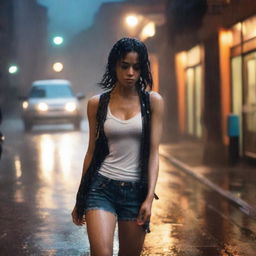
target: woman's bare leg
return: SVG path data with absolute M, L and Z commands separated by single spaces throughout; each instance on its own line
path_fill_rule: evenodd
M 138 256 L 140 255 L 142 250 L 145 237 L 145 233 L 142 227 L 138 225 L 136 221 L 118 221 L 118 226 L 119 246 L 119 256 Z
M 116 223 L 116 219 L 115 215 L 109 212 L 103 210 L 97 209 L 89 210 L 86 214 L 86 219 L 87 229 L 90 245 L 91 255 L 94 256 L 112 256 L 113 252 L 113 240 Z

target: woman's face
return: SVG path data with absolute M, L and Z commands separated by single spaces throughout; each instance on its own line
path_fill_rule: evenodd
M 116 68 L 116 75 L 118 83 L 122 86 L 129 87 L 135 86 L 136 83 L 140 77 L 140 70 L 139 57 L 137 52 L 128 52 L 125 57 L 118 62 Z

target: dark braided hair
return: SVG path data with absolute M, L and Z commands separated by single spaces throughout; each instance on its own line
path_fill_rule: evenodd
M 114 45 L 110 52 L 108 57 L 108 61 L 105 72 L 101 81 L 99 84 L 103 89 L 112 89 L 115 85 L 117 81 L 116 72 L 116 68 L 117 62 L 124 58 L 130 52 L 135 52 L 138 54 L 140 67 L 140 77 L 137 82 L 136 86 L 140 89 L 145 90 L 148 86 L 152 89 L 153 80 L 152 79 L 152 75 L 150 69 L 150 62 L 148 58 L 148 54 L 147 49 L 144 43 L 134 38 L 129 38 L 125 37 L 117 41 Z

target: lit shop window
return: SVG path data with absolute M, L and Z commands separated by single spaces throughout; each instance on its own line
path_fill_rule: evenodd
M 254 17 L 249 18 L 242 22 L 240 22 L 236 24 L 231 28 L 232 34 L 232 46 L 235 46 L 241 44 L 242 41 L 246 41 L 256 37 L 256 16 L 252 16 Z
M 203 102 L 202 99 L 203 95 L 202 74 L 202 47 L 198 45 L 192 48 L 186 52 L 181 52 L 176 55 L 176 70 L 178 83 L 179 111 L 179 122 L 181 130 L 193 136 L 200 138 L 202 137 L 202 106 Z
M 256 37 L 256 16 L 255 16 L 253 17 L 252 17 L 244 21 L 242 24 L 243 40 L 245 41 L 253 38 Z

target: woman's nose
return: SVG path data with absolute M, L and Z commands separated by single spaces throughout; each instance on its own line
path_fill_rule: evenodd
M 133 75 L 134 74 L 134 70 L 133 67 L 129 67 L 128 71 L 128 75 Z

